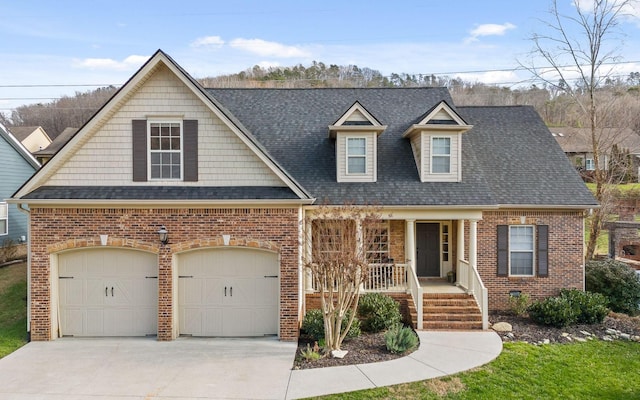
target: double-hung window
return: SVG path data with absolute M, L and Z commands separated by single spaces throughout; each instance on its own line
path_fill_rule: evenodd
M 431 172 L 436 174 L 439 173 L 451 173 L 451 138 L 443 137 L 434 137 L 431 141 Z
M 366 138 L 347 138 L 347 174 L 366 174 Z
M 365 236 L 363 240 L 366 247 L 366 256 L 369 263 L 390 263 L 389 250 L 389 226 L 388 222 L 380 222 L 372 225 L 364 227 L 363 231 Z
M 585 168 L 587 171 L 591 171 L 595 170 L 595 163 L 593 158 L 586 158 Z
M 534 276 L 534 256 L 535 244 L 534 227 L 527 225 L 514 225 L 509 227 L 509 241 L 510 275 L 515 276 Z
M 182 121 L 148 121 L 149 140 L 150 178 L 161 180 L 178 180 L 182 179 L 182 167 L 183 163 L 182 146 Z
M 0 235 L 7 235 L 8 233 L 8 204 L 4 202 L 3 202 L 1 203 L 0 204 Z

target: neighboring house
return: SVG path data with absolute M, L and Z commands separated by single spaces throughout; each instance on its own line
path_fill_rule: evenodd
M 591 130 L 588 128 L 581 128 L 563 127 L 561 128 L 551 128 L 551 132 L 576 169 L 582 173 L 583 177 L 590 178 L 593 173 L 595 166 L 591 135 Z M 604 128 L 597 131 L 598 138 L 602 155 L 600 159 L 600 165 L 602 169 L 609 170 L 611 157 L 612 147 L 617 146 L 620 151 L 628 151 L 631 158 L 631 166 L 632 172 L 636 177 L 640 175 L 640 135 L 630 128 Z
M 43 165 L 51 159 L 73 136 L 79 129 L 76 128 L 67 127 L 60 133 L 56 137 L 47 147 L 33 153 L 40 163 Z
M 50 145 L 52 141 L 49 136 L 41 126 L 12 126 L 9 130 L 23 145 L 29 152 L 33 153 L 43 149 Z
M 61 336 L 130 336 L 157 335 L 159 340 L 170 340 L 180 336 L 250 336 L 277 335 L 284 340 L 295 340 L 304 312 L 319 300 L 301 260 L 311 247 L 301 239 L 313 229 L 302 222 L 322 204 L 375 204 L 383 208 L 384 225 L 363 290 L 388 292 L 398 299 L 417 328 L 487 328 L 489 309 L 506 309 L 509 292 L 520 291 L 537 298 L 556 294 L 561 287 L 583 288 L 583 222 L 586 211 L 598 205 L 532 107 L 455 107 L 446 88 L 312 89 L 204 89 L 164 52 L 158 51 L 11 199 L 30 211 L 31 227 L 29 325 L 32 340 L 49 340 Z M 480 318 L 472 324 L 446 322 L 446 304 L 439 303 L 439 286 L 450 271 L 457 271 L 457 286 L 446 286 L 471 302 Z
M 27 214 L 20 211 L 16 206 L 9 206 L 6 200 L 26 181 L 27 181 L 40 166 L 38 162 L 20 142 L 12 135 L 7 130 L 4 126 L 0 124 L 0 245 L 3 245 L 8 239 L 14 243 L 25 243 L 28 236 L 28 221 Z

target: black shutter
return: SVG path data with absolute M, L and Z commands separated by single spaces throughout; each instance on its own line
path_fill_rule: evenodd
M 537 228 L 537 275 L 540 277 L 548 277 L 548 225 L 539 225 L 535 228 Z
M 509 231 L 509 227 L 506 225 L 498 225 L 497 228 L 497 276 L 508 276 L 509 256 L 508 245 Z
M 183 141 L 184 176 L 184 181 L 198 181 L 198 120 L 183 120 L 183 127 L 184 132 Z
M 147 181 L 147 120 L 132 120 L 132 136 L 133 158 L 133 181 L 138 182 Z

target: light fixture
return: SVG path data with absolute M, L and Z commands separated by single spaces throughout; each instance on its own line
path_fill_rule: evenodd
M 168 243 L 168 232 L 165 226 L 163 224 L 157 232 L 158 236 L 159 234 L 159 239 L 162 244 L 165 245 Z

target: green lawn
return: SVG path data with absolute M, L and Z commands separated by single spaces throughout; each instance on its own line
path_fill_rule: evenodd
M 22 346 L 26 343 L 26 299 L 27 295 L 26 272 L 26 263 L 22 263 L 0 268 L 0 358 L 4 357 Z
M 468 372 L 437 379 L 336 395 L 317 397 L 320 399 L 527 399 L 640 399 L 640 381 L 638 373 L 640 369 L 640 343 L 618 341 L 614 343 L 594 340 L 586 343 L 560 344 L 537 346 L 521 343 L 506 343 L 501 355 L 491 363 Z

